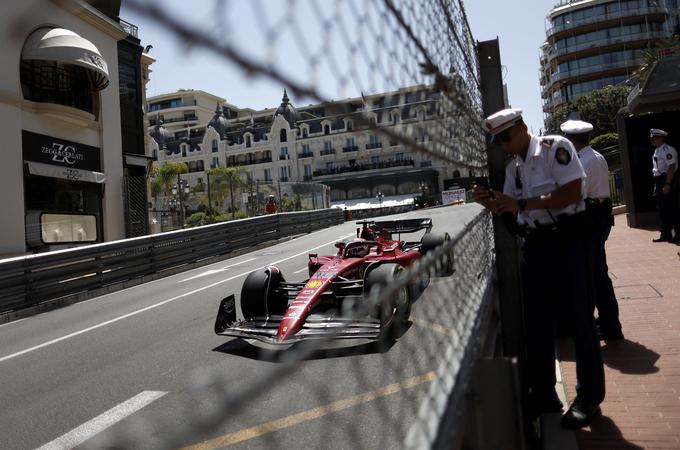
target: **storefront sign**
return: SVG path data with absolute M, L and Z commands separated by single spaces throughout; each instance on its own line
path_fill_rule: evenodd
M 450 204 L 454 204 L 465 203 L 466 197 L 466 189 L 451 189 L 449 190 L 445 190 L 441 192 L 442 198 L 442 204 L 446 205 Z
M 100 152 L 99 148 L 61 139 L 22 130 L 23 148 L 23 160 L 30 161 L 80 170 L 97 171 L 101 170 Z
M 106 179 L 105 174 L 98 172 L 78 169 L 68 168 L 57 166 L 28 161 L 29 174 L 64 179 L 72 181 L 81 181 L 95 183 L 105 183 Z

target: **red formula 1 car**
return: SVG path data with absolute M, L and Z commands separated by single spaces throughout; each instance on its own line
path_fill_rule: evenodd
M 270 266 L 250 273 L 242 286 L 240 307 L 244 319 L 238 321 L 235 295 L 222 299 L 215 324 L 215 332 L 220 335 L 259 340 L 271 344 L 288 344 L 307 339 L 327 337 L 381 339 L 389 332 L 399 329 L 408 321 L 412 302 L 425 286 L 428 280 L 419 280 L 399 290 L 389 305 L 378 305 L 368 309 L 366 302 L 371 288 L 376 285 L 384 286 L 390 283 L 400 272 L 429 251 L 449 240 L 449 236 L 431 233 L 432 225 L 431 218 L 388 221 L 370 221 L 356 222 L 363 227 L 357 230 L 357 238 L 335 243 L 338 253 L 329 257 L 310 253 L 308 264 L 310 278 L 302 282 L 286 282 L 278 267 Z M 413 233 L 425 229 L 425 235 L 417 242 L 405 242 L 400 239 L 402 233 Z M 444 276 L 453 273 L 453 258 L 450 252 L 438 275 Z M 392 238 L 393 233 L 399 234 L 397 239 Z

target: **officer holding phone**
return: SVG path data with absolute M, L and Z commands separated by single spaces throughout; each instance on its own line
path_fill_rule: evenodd
M 525 327 L 527 347 L 527 377 L 530 390 L 526 410 L 531 416 L 560 411 L 562 407 L 555 390 L 555 344 L 554 329 L 557 313 L 567 308 L 574 321 L 574 343 L 576 356 L 577 386 L 577 397 L 562 418 L 561 425 L 566 428 L 578 428 L 586 426 L 601 413 L 599 406 L 605 395 L 604 370 L 593 318 L 593 303 L 588 273 L 588 246 L 589 224 L 585 215 L 584 190 L 585 172 L 571 143 L 561 136 L 539 137 L 531 135 L 523 121 L 521 109 L 510 108 L 497 112 L 483 121 L 483 127 L 510 157 L 506 167 L 503 193 L 478 186 L 473 189 L 475 199 L 497 215 L 512 213 L 527 235 L 522 248 L 525 267 L 523 273 Z M 567 305 L 560 305 L 559 301 L 568 301 Z

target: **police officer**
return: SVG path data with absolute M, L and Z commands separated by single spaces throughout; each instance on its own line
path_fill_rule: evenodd
M 678 192 L 676 172 L 678 167 L 678 156 L 675 148 L 665 143 L 665 138 L 669 135 L 664 130 L 654 128 L 650 129 L 650 139 L 655 148 L 653 159 L 653 172 L 655 183 L 654 195 L 656 199 L 660 217 L 661 236 L 657 239 L 653 239 L 653 242 L 669 242 L 680 243 L 680 213 L 678 205 Z M 675 237 L 670 233 L 673 228 L 675 232 Z
M 619 317 L 619 310 L 612 282 L 609 276 L 606 258 L 605 243 L 610 233 L 613 224 L 612 207 L 610 193 L 608 164 L 603 156 L 588 145 L 590 134 L 593 128 L 592 124 L 578 120 L 569 120 L 560 125 L 562 131 L 574 146 L 586 174 L 586 211 L 592 221 L 593 226 L 590 249 L 591 253 L 591 273 L 593 277 L 594 301 L 599 314 L 596 323 L 600 337 L 608 341 L 623 339 Z
M 488 117 L 483 123 L 484 128 L 510 157 L 506 169 L 503 193 L 477 186 L 472 190 L 476 200 L 496 214 L 515 214 L 517 222 L 526 229 L 526 237 L 522 249 L 525 263 L 524 278 L 524 304 L 529 394 L 528 410 L 534 416 L 548 412 L 559 412 L 563 406 L 556 395 L 554 322 L 560 299 L 568 299 L 568 309 L 574 321 L 574 344 L 576 356 L 577 396 L 567 412 L 562 416 L 561 425 L 566 428 L 578 428 L 588 425 L 600 412 L 599 405 L 605 397 L 604 373 L 598 338 L 595 330 L 587 264 L 588 229 L 584 218 L 585 204 L 583 200 L 585 172 L 571 143 L 561 136 L 539 137 L 529 134 L 522 118 L 522 110 L 513 108 L 500 111 Z

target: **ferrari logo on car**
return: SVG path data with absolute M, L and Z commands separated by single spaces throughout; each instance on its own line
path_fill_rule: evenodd
M 306 285 L 307 288 L 315 288 L 320 287 L 323 283 L 322 281 L 316 280 L 310 280 Z

